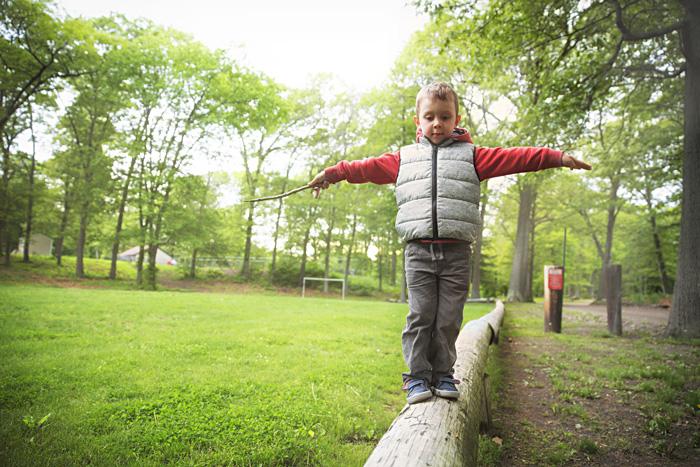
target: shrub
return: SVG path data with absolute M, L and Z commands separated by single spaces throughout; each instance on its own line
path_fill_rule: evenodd
M 300 286 L 300 259 L 292 256 L 280 256 L 276 264 L 275 272 L 271 274 L 270 279 L 273 284 L 281 286 L 294 287 Z M 312 262 L 307 262 L 305 270 L 305 276 L 323 277 L 324 273 L 324 268 L 319 264 Z M 309 283 L 307 287 L 317 288 L 321 283 Z

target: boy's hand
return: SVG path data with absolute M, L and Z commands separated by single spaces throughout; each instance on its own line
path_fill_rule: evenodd
M 318 198 L 320 194 L 321 189 L 326 189 L 330 186 L 330 182 L 327 181 L 325 177 L 325 171 L 322 171 L 314 177 L 308 184 L 309 186 L 313 187 L 313 191 L 312 191 L 314 198 Z
M 591 165 L 590 165 L 567 154 L 562 154 L 562 166 L 568 167 L 572 170 L 577 169 L 591 170 Z

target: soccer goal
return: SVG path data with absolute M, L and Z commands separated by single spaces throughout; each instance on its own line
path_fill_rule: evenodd
M 342 299 L 346 298 L 345 297 L 346 291 L 346 284 L 345 279 L 326 278 L 310 277 L 304 277 L 302 285 L 302 298 L 305 296 L 306 282 L 309 281 L 337 282 L 342 282 Z

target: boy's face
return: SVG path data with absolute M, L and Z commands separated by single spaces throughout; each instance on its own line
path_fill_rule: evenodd
M 461 119 L 461 116 L 457 115 L 455 109 L 455 104 L 452 99 L 442 100 L 434 97 L 426 96 L 419 102 L 419 115 L 414 117 L 415 124 L 421 128 L 424 136 L 428 138 L 433 144 L 440 144 L 448 138 Z

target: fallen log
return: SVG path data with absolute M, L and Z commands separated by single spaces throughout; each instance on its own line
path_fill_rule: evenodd
M 460 395 L 456 402 L 437 397 L 425 402 L 405 406 L 384 435 L 366 462 L 365 466 L 399 467 L 416 466 L 476 466 L 480 426 L 490 420 L 487 384 L 484 371 L 490 343 L 496 343 L 504 312 L 504 304 L 498 301 L 493 311 L 479 319 L 467 323 L 461 331 L 456 343 L 457 355 L 454 377 L 460 381 L 458 387 Z

